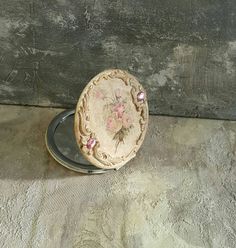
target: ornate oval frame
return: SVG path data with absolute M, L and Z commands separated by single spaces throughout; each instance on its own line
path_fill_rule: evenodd
M 135 156 L 143 141 L 147 130 L 148 122 L 148 109 L 147 96 L 143 101 L 139 101 L 137 98 L 138 93 L 142 92 L 146 95 L 145 91 L 141 84 L 137 80 L 134 76 L 125 71 L 117 69 L 112 69 L 101 72 L 90 81 L 85 88 L 82 93 L 77 104 L 75 115 L 74 129 L 77 143 L 82 153 L 85 157 L 90 162 L 97 167 L 104 169 L 110 169 L 119 168 L 125 164 Z M 115 79 L 113 78 L 117 78 L 122 80 L 126 86 L 128 85 L 132 87 L 130 92 L 132 99 L 132 101 L 139 116 L 139 123 L 141 132 L 132 150 L 125 156 L 117 157 L 112 157 L 105 151 L 100 147 L 99 139 L 98 141 L 96 135 L 89 127 L 89 123 L 90 119 L 89 115 L 88 102 L 89 92 L 102 80 Z M 86 145 L 89 139 L 94 139 L 97 141 L 92 149 L 88 149 Z

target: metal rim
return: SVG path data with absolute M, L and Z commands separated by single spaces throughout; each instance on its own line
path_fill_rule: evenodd
M 98 168 L 92 165 L 93 164 L 90 165 L 78 163 L 72 160 L 61 153 L 58 148 L 55 142 L 54 138 L 54 134 L 57 128 L 61 123 L 65 121 L 67 117 L 74 115 L 75 111 L 75 110 L 65 110 L 54 118 L 49 125 L 46 131 L 45 138 L 46 147 L 53 158 L 59 163 L 65 167 L 71 170 L 82 173 L 89 174 L 99 174 L 108 172 L 109 170 Z

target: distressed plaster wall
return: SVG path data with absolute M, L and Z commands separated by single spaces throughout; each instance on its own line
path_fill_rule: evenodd
M 180 0 L 176 1 L 164 0 L 147 1 L 135 0 L 123 1 L 99 0 L 0 0 L 0 102 L 5 103 L 71 107 L 75 104 L 86 83 L 97 73 L 108 68 L 118 68 L 125 69 L 138 77 L 148 92 L 151 114 L 157 114 L 217 118 L 236 119 L 236 2 L 232 0 Z

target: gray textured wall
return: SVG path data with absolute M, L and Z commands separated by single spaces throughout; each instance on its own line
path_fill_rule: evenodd
M 148 91 L 151 114 L 160 114 L 217 118 L 236 119 L 236 0 L 230 0 L 138 0 L 120 1 L 102 0 L 0 0 L 0 103 L 26 104 L 70 107 L 75 104 L 85 84 L 97 73 L 108 68 L 119 68 L 127 70 L 138 78 Z

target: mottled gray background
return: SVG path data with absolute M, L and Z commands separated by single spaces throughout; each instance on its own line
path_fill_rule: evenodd
M 150 110 L 150 114 L 159 114 L 183 116 L 236 119 L 236 0 L 230 0 L 131 0 L 127 1 L 97 0 L 0 0 L 0 103 L 70 107 L 74 106 L 85 84 L 97 73 L 108 68 L 118 68 L 125 69 L 136 76 L 148 91 Z

